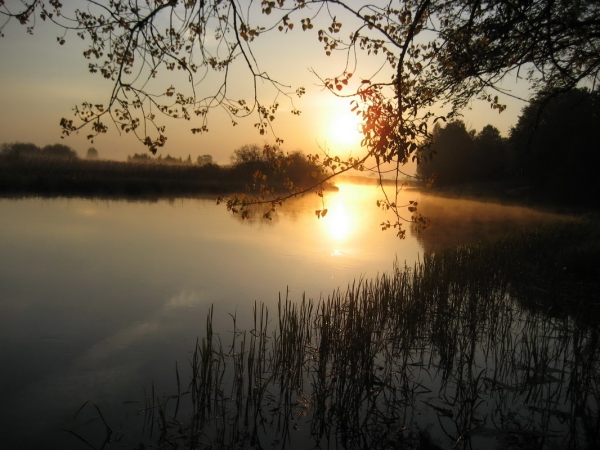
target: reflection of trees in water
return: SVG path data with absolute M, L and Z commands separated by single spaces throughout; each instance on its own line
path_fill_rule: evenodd
M 536 210 L 524 207 L 503 205 L 498 203 L 484 202 L 471 200 L 446 198 L 422 195 L 419 204 L 419 213 L 431 220 L 431 225 L 423 231 L 417 231 L 415 227 L 411 227 L 411 233 L 419 242 L 425 251 L 435 251 L 447 247 L 473 243 L 514 230 L 540 223 L 567 219 L 566 216 Z
M 280 217 L 284 217 L 292 222 L 296 222 L 297 220 L 308 212 L 312 213 L 315 210 L 321 207 L 320 199 L 315 194 L 306 194 L 286 200 L 285 204 L 276 206 L 274 211 L 271 210 L 271 206 L 267 204 L 263 205 L 252 205 L 247 208 L 249 213 L 246 218 L 242 218 L 241 214 L 231 214 L 236 220 L 250 224 L 271 225 L 279 222 Z M 264 214 L 270 211 L 271 211 L 271 219 L 265 219 Z
M 408 226 L 412 235 L 421 245 L 425 251 L 436 251 L 446 247 L 473 243 L 511 231 L 517 230 L 537 224 L 562 220 L 571 220 L 568 216 L 551 213 L 518 206 L 509 206 L 496 203 L 428 196 L 414 192 L 408 192 L 406 198 L 418 201 L 418 212 L 429 219 L 432 223 L 428 228 L 418 231 L 415 226 Z M 280 218 L 284 217 L 292 222 L 296 222 L 307 215 L 315 219 L 314 211 L 323 208 L 322 200 L 314 194 L 306 195 L 288 200 L 271 215 L 272 220 L 264 219 L 263 215 L 271 209 L 268 205 L 254 205 L 249 208 L 249 217 L 243 220 L 240 214 L 232 214 L 233 219 L 248 224 L 269 226 L 279 222 Z M 339 192 L 326 194 L 324 206 L 329 210 L 327 220 L 330 220 L 338 205 L 345 205 L 348 216 L 347 222 L 355 224 L 363 221 L 365 216 L 387 217 L 373 207 L 378 194 L 372 190 L 364 189 L 353 190 L 347 186 L 342 186 Z M 380 232 L 379 225 L 380 220 L 372 220 L 369 228 L 364 233 L 370 235 L 374 232 Z
M 245 332 L 234 325 L 230 341 L 212 330 L 212 317 L 208 317 L 206 336 L 198 342 L 191 364 L 191 383 L 178 371 L 178 393 L 168 397 L 152 395 L 147 398 L 146 421 L 159 430 L 158 439 L 163 448 L 202 448 L 211 445 L 217 448 L 385 448 L 487 448 L 496 446 L 518 448 L 591 448 L 600 445 L 598 405 L 600 398 L 600 352 L 598 323 L 587 325 L 576 316 L 551 317 L 544 313 L 545 308 L 521 307 L 506 257 L 490 259 L 486 253 L 464 248 L 425 257 L 424 264 L 370 281 L 361 281 L 346 292 L 338 291 L 325 300 L 296 303 L 282 300 L 276 318 L 269 317 L 265 306 L 255 307 L 254 328 Z

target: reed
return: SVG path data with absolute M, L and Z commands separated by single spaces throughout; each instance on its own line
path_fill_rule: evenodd
M 590 314 L 597 314 L 597 306 L 579 297 L 582 291 L 598 294 L 597 283 L 584 274 L 578 290 L 560 289 L 551 296 L 532 288 L 540 282 L 561 288 L 573 282 L 574 271 L 558 269 L 581 250 L 590 261 L 599 256 L 589 249 L 598 237 L 598 226 L 593 223 L 565 224 L 512 235 L 495 241 L 428 254 L 414 267 L 395 266 L 391 273 L 369 280 L 361 280 L 322 299 L 293 302 L 286 296 L 278 301 L 277 316 L 271 320 L 266 306 L 255 303 L 253 329 L 238 330 L 236 316 L 232 315 L 234 330 L 225 346 L 212 327 L 213 309 L 208 313 L 205 336 L 198 342 L 182 383 L 182 370 L 176 369 L 177 395 L 150 397 L 144 410 L 152 437 L 145 443 L 160 448 L 345 448 L 349 449 L 482 448 L 498 445 L 507 448 L 594 448 L 600 445 L 600 385 L 600 329 L 597 320 L 589 320 Z M 552 307 L 560 298 L 573 304 L 557 313 Z

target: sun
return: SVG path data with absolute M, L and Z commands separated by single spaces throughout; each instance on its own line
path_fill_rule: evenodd
M 359 131 L 360 127 L 360 118 L 357 116 L 349 112 L 345 112 L 336 115 L 330 123 L 329 128 L 329 133 L 332 144 L 339 146 L 349 147 L 354 146 L 359 146 L 362 136 Z

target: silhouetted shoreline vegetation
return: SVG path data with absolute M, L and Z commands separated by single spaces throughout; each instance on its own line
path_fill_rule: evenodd
M 551 213 L 584 215 L 600 212 L 600 204 L 594 201 L 593 195 L 584 202 L 578 200 L 574 194 L 572 203 L 565 199 L 559 199 L 544 192 L 522 178 L 489 181 L 470 182 L 441 186 L 435 185 L 430 188 L 418 187 L 417 189 L 425 194 L 441 198 L 474 200 L 489 203 L 495 203 L 507 206 L 521 206 Z M 569 190 L 568 185 L 562 187 L 567 195 Z
M 434 178 L 433 191 L 442 195 L 468 195 L 505 200 L 518 199 L 521 204 L 559 205 L 581 207 L 600 207 L 600 178 L 595 174 L 600 162 L 600 129 L 597 125 L 600 118 L 600 91 L 581 88 L 550 98 L 536 97 L 523 109 L 516 125 L 510 129 L 509 138 L 502 137 L 497 129 L 490 125 L 484 127 L 481 131 L 469 130 L 464 122 L 458 120 L 442 125 L 436 122 L 430 139 L 423 145 L 417 174 L 426 179 Z
M 322 179 L 322 172 L 299 153 L 290 154 L 291 163 L 284 174 L 273 169 L 268 161 L 259 153 L 252 160 L 233 160 L 232 164 L 223 166 L 212 163 L 192 163 L 191 158 L 184 160 L 171 157 L 159 158 L 143 157 L 135 155 L 126 162 L 96 159 L 97 155 L 91 158 L 79 159 L 74 151 L 56 156 L 43 152 L 26 152 L 12 151 L 13 147 L 36 148 L 33 144 L 18 144 L 3 144 L 3 151 L 0 155 L 0 196 L 29 196 L 137 197 L 186 196 L 243 192 L 255 182 L 253 176 L 258 170 L 266 176 L 270 185 L 277 190 L 285 190 L 285 177 L 289 177 L 296 187 L 310 187 Z M 209 161 L 209 155 L 203 155 L 197 161 Z M 257 149 L 259 146 L 245 146 Z

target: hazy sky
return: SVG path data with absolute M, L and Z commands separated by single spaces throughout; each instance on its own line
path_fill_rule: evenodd
M 100 157 L 121 160 L 134 153 L 146 152 L 146 148 L 130 135 L 120 135 L 114 128 L 90 144 L 84 130 L 61 141 L 59 122 L 62 117 L 72 118 L 72 108 L 84 101 L 107 104 L 112 85 L 97 74 L 90 74 L 87 69 L 88 61 L 83 58 L 84 43 L 74 34 L 68 35 L 65 45 L 59 45 L 56 38 L 63 34 L 60 28 L 38 20 L 33 37 L 27 34 L 24 27 L 14 23 L 8 24 L 0 41 L 0 84 L 1 88 L 0 115 L 0 142 L 32 142 L 41 146 L 62 141 L 84 155 L 88 147 L 93 146 L 99 151 Z M 300 99 L 295 99 L 295 106 L 303 112 L 299 117 L 291 114 L 289 105 L 282 101 L 280 110 L 274 123 L 277 134 L 285 141 L 283 148 L 287 151 L 301 150 L 307 153 L 315 153 L 325 147 L 334 152 L 353 148 L 356 155 L 360 150 L 356 124 L 351 123 L 349 100 L 336 98 L 318 86 L 318 79 L 310 72 L 311 67 L 324 76 L 336 74 L 340 69 L 340 59 L 326 57 L 314 33 L 309 34 L 296 29 L 290 35 L 274 34 L 261 36 L 261 45 L 257 50 L 257 58 L 262 69 L 270 73 L 272 77 L 295 88 L 303 85 L 308 93 Z M 261 136 L 253 126 L 256 121 L 252 116 L 233 127 L 226 115 L 215 111 L 209 118 L 209 133 L 193 136 L 189 129 L 198 125 L 193 122 L 165 120 L 168 142 L 159 153 L 185 157 L 190 154 L 193 160 L 200 154 L 211 154 L 218 163 L 226 163 L 234 149 L 244 144 L 273 142 L 273 135 Z M 464 120 L 469 128 L 479 130 L 488 123 L 496 126 L 505 136 L 524 105 L 520 101 L 505 99 L 509 109 L 500 114 L 490 109 L 487 103 L 475 102 L 470 111 L 465 111 Z M 178 82 L 176 74 L 166 73 L 159 80 L 165 87 Z M 357 68 L 357 78 L 371 69 L 369 60 Z M 265 90 L 264 103 L 271 103 L 274 93 Z M 239 77 L 241 90 L 247 80 L 242 72 Z

